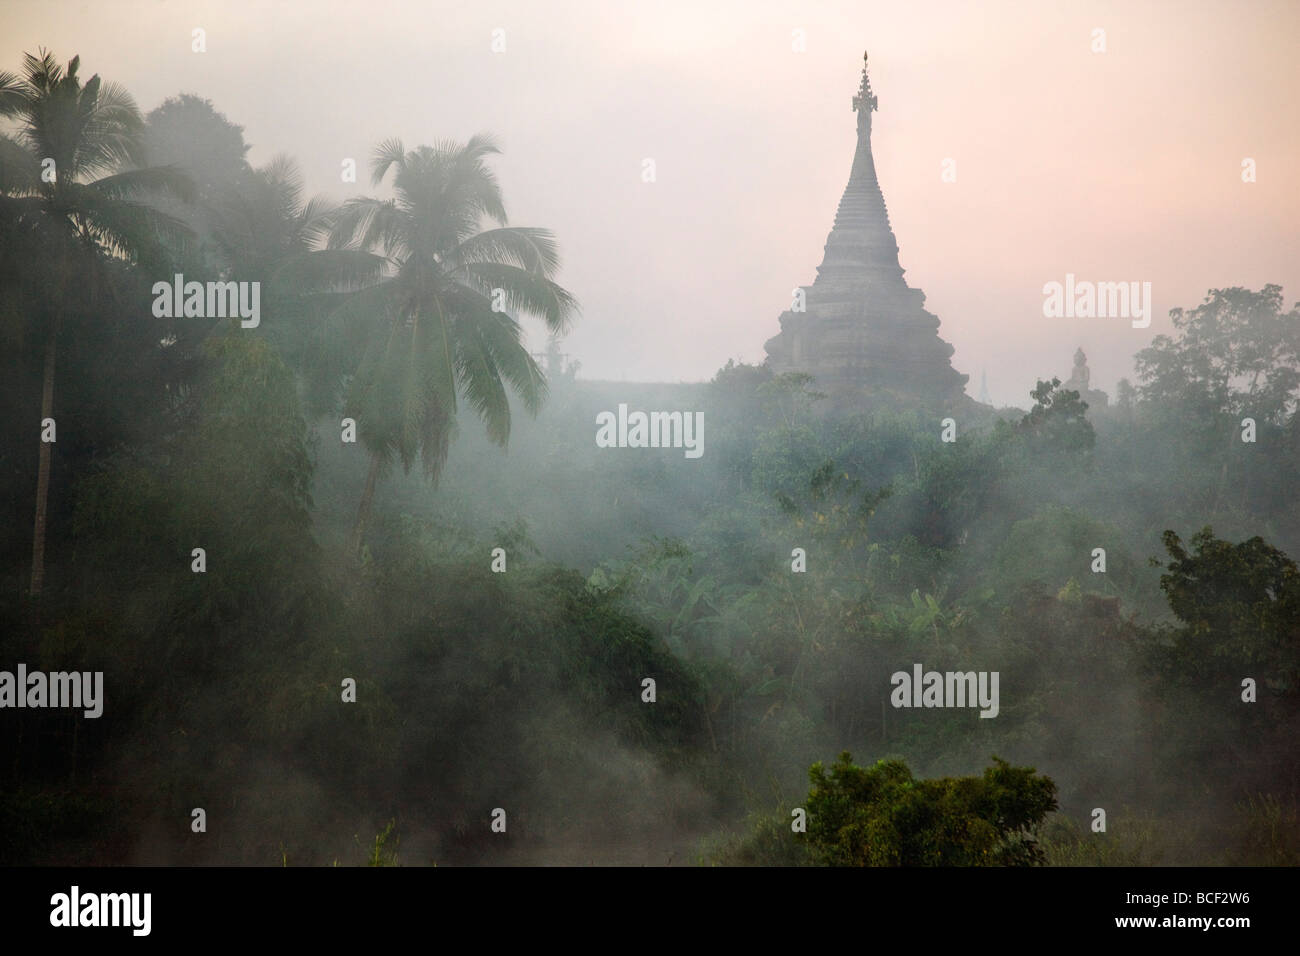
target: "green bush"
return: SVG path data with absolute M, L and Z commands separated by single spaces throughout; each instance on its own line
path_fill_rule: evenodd
M 870 768 L 855 767 L 848 752 L 843 752 L 827 773 L 819 761 L 809 771 L 812 788 L 808 798 L 809 837 L 815 861 L 828 866 L 955 866 L 1040 865 L 1045 859 L 1034 837 L 1046 814 L 1056 809 L 1056 784 L 1049 778 L 1036 775 L 1033 768 L 1013 767 L 999 758 L 978 777 L 916 779 L 903 760 L 881 760 Z

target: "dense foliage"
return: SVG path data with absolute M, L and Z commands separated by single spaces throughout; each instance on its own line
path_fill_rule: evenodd
M 42 708 L 0 711 L 0 863 L 673 862 L 875 865 L 1295 862 L 1300 631 L 1300 513 L 1299 310 L 1284 311 L 1280 288 L 1215 290 L 1137 356 L 1137 384 L 1121 383 L 1114 406 L 1091 407 L 1053 377 L 1036 379 L 1028 410 L 872 405 L 853 415 L 827 416 L 815 380 L 731 362 L 709 384 L 644 386 L 581 381 L 525 351 L 521 316 L 560 332 L 576 305 L 554 281 L 559 247 L 545 231 L 507 226 L 490 143 L 378 146 L 375 188 L 392 172 L 392 199 L 307 198 L 292 159 L 250 168 L 241 129 L 198 96 L 172 98 L 143 118 L 124 92 L 41 53 L 0 78 L 0 114 L 17 125 L 0 142 L 0 503 L 0 669 L 104 671 L 104 716 Z M 618 406 L 703 411 L 707 451 L 597 449 L 595 414 Z M 187 279 L 261 282 L 262 322 L 155 316 L 151 286 L 183 269 Z M 999 673 L 1002 698 L 995 720 L 970 707 L 893 708 L 891 675 L 924 669 Z M 386 467 L 422 459 L 435 479 Z M 40 179 L 45 155 L 59 156 L 57 182 Z M 207 833 L 190 829 L 193 808 L 207 810 Z M 44 417 L 57 420 L 57 441 L 40 441 Z M 793 809 L 807 811 L 807 833 L 791 829 Z
M 819 761 L 810 770 L 812 789 L 808 797 L 809 839 L 816 862 L 834 866 L 932 866 L 1031 865 L 1042 862 L 1042 853 L 1033 835 L 1047 814 L 1057 808 L 1053 781 L 1035 775 L 1032 768 L 1016 768 L 998 759 L 978 777 L 917 780 L 902 760 L 881 761 L 869 769 L 854 766 L 848 753 L 839 756 L 827 774 Z

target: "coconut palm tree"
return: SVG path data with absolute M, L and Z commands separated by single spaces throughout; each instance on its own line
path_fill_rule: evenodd
M 78 76 L 79 57 L 72 57 L 65 69 L 44 49 L 39 56 L 25 55 L 22 76 L 0 71 L 0 117 L 18 121 L 15 134 L 0 136 L 0 216 L 3 232 L 25 237 L 16 253 L 26 258 L 42 292 L 28 314 L 28 338 L 43 342 L 42 421 L 52 418 L 56 361 L 60 334 L 72 319 L 90 315 L 111 291 L 106 260 L 113 257 L 137 263 L 159 277 L 168 273 L 168 249 L 184 241 L 187 231 L 182 224 L 139 200 L 163 188 L 187 199 L 193 197 L 193 183 L 176 169 L 143 168 L 141 137 L 143 122 L 132 98 L 123 88 L 94 76 L 83 84 Z M 51 444 L 40 442 L 30 594 L 37 597 L 43 588 Z
M 287 155 L 277 154 L 265 165 L 251 171 L 247 182 L 215 201 L 212 209 L 214 241 L 223 265 L 234 277 L 274 273 L 286 262 L 311 251 L 328 236 L 329 217 L 335 212 L 335 206 L 324 196 L 305 198 L 303 177 L 298 163 Z
M 313 255 L 327 238 L 337 206 L 323 196 L 306 197 L 301 170 L 295 161 L 281 153 L 259 168 L 250 170 L 244 182 L 217 197 L 206 211 L 213 257 L 226 280 L 252 279 L 262 281 L 262 308 L 277 319 L 262 329 L 281 355 L 302 374 L 309 393 L 323 392 L 329 397 L 316 400 L 332 409 L 337 403 L 337 381 L 342 369 L 328 367 L 316 337 L 321 333 L 315 318 L 328 314 L 342 297 L 341 293 L 311 295 L 337 276 L 325 276 L 325 283 L 313 276 Z
M 508 226 L 499 186 L 484 158 L 500 151 L 491 138 L 479 134 L 463 145 L 447 142 L 407 151 L 399 140 L 386 140 L 375 149 L 371 181 L 377 187 L 392 170 L 394 199 L 358 198 L 345 203 L 337 213 L 320 263 L 325 275 L 345 276 L 363 286 L 334 316 L 343 341 L 359 357 L 346 394 L 345 413 L 353 418 L 372 460 L 352 537 L 353 553 L 360 551 L 377 483 L 395 459 L 408 471 L 418 456 L 429 479 L 435 481 L 445 461 L 462 399 L 484 422 L 490 439 L 504 447 L 512 426 L 508 387 L 534 415 L 547 394 L 544 375 L 523 344 L 515 312 L 539 316 L 552 334 L 563 334 L 577 310 L 574 298 L 551 279 L 559 266 L 553 234 L 543 229 Z M 496 227 L 482 229 L 485 219 Z

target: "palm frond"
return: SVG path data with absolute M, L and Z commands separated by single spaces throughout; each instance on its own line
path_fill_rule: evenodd
M 289 222 L 297 218 L 301 211 L 302 197 L 304 183 L 301 171 L 296 160 L 286 154 L 277 154 L 262 167 L 256 171 L 258 177 L 267 185 L 276 215 L 281 222 Z
M 342 249 L 352 247 L 366 249 L 381 248 L 389 257 L 404 251 L 402 216 L 393 203 L 368 197 L 358 197 L 345 202 L 332 218 L 333 223 L 326 249 Z
M 177 165 L 129 170 L 100 178 L 87 185 L 104 197 L 117 199 L 138 197 L 142 194 L 167 192 L 184 202 L 194 202 L 197 197 L 197 190 L 193 179 Z
M 396 138 L 390 138 L 380 143 L 374 151 L 372 161 L 372 185 L 377 186 L 381 183 L 391 167 L 396 166 L 400 173 L 405 167 L 406 155 L 402 141 Z
M 294 237 L 298 244 L 306 248 L 314 249 L 320 247 L 327 239 L 332 228 L 335 215 L 340 207 L 337 203 L 325 196 L 314 196 L 301 208 L 295 224 Z
M 448 257 L 455 264 L 493 262 L 512 265 L 550 277 L 558 268 L 560 260 L 556 239 L 549 230 L 527 227 L 504 227 L 482 231 L 462 241 Z
M 78 176 L 91 176 L 129 166 L 142 166 L 145 162 L 142 135 L 144 124 L 134 100 L 124 88 L 114 83 L 102 83 L 96 75 L 84 87 L 78 103 L 78 115 L 80 122 L 74 161 L 74 173 Z
M 352 292 L 373 286 L 385 279 L 391 271 L 391 262 L 385 257 L 361 250 L 343 249 L 339 250 L 315 250 L 288 258 L 273 274 L 278 279 L 289 283 L 302 291 Z
M 535 315 L 542 318 L 551 334 L 560 335 L 567 333 L 577 311 L 577 302 L 571 294 L 554 282 L 538 274 L 515 266 L 492 262 L 480 262 L 467 265 L 457 276 L 468 286 L 483 294 L 492 295 L 499 288 L 504 306 L 511 311 Z
M 363 357 L 372 342 L 387 336 L 393 320 L 391 316 L 395 306 L 395 285 L 390 282 L 383 282 L 347 296 L 334 308 L 326 311 L 320 323 L 320 332 L 323 339 L 340 343 L 340 347 Z
M 25 109 L 28 101 L 27 94 L 27 85 L 15 74 L 8 71 L 0 71 L 0 116 L 11 117 L 18 115 Z
M 185 254 L 193 237 L 192 230 L 182 221 L 146 204 L 117 199 L 109 200 L 84 189 L 77 197 L 76 218 L 85 224 L 89 232 L 106 251 L 138 263 L 146 272 L 159 276 L 168 275 L 176 256 Z
M 521 327 L 510 314 L 492 310 L 490 299 L 462 287 L 448 297 L 452 312 L 456 316 L 454 337 L 468 370 L 491 369 L 499 380 L 503 378 L 523 401 L 526 409 L 533 415 L 539 411 L 549 389 L 543 373 L 523 344 Z M 462 378 L 462 388 L 468 387 L 466 380 Z

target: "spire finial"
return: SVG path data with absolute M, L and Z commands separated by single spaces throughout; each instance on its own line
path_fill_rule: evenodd
M 878 109 L 876 96 L 872 93 L 867 69 L 868 54 L 864 50 L 862 76 L 859 92 L 853 99 L 853 108 L 854 112 L 861 111 L 865 106 L 865 111 L 869 113 Z

